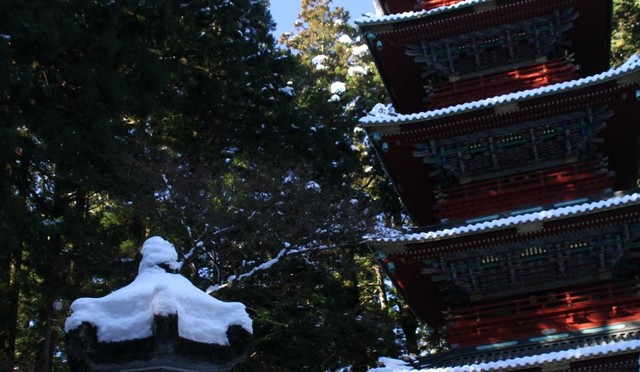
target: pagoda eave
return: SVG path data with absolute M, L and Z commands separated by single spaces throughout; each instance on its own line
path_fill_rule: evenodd
M 598 208 L 600 202 L 604 205 L 606 201 L 569 205 L 553 210 L 543 210 L 529 214 L 498 216 L 489 217 L 481 221 L 458 225 L 441 225 L 436 229 L 425 232 L 411 232 L 399 237 L 374 240 L 369 242 L 370 247 L 389 256 L 397 257 L 404 262 L 411 261 L 421 261 L 425 259 L 439 257 L 445 254 L 462 254 L 466 251 L 476 250 L 480 247 L 489 247 L 493 245 L 503 245 L 507 242 L 529 241 L 537 239 L 545 239 L 555 235 L 584 230 L 592 230 L 610 225 L 640 222 L 640 194 L 630 194 L 626 202 L 616 202 L 608 207 Z M 625 197 L 614 197 L 608 200 L 622 199 Z
M 494 97 L 468 103 L 435 110 L 406 115 L 389 115 L 385 117 L 367 117 L 362 119 L 361 123 L 368 133 L 379 133 L 383 136 L 404 135 L 416 139 L 416 132 L 425 137 L 439 137 L 463 134 L 460 129 L 466 129 L 470 132 L 477 131 L 476 126 L 493 122 L 504 123 L 509 116 L 525 110 L 548 109 L 554 104 L 561 107 L 560 110 L 568 111 L 596 103 L 605 103 L 618 99 L 634 96 L 635 90 L 640 84 L 640 59 L 631 63 L 629 68 L 614 69 L 610 72 L 584 78 L 571 82 Z M 473 120 L 473 128 L 465 128 L 470 120 Z
M 511 371 L 532 371 L 555 370 L 560 366 L 563 371 L 582 372 L 637 371 L 639 366 L 640 325 L 636 322 L 619 323 L 594 332 L 558 333 L 517 340 L 500 345 L 490 345 L 466 348 L 459 348 L 446 352 L 416 359 L 412 366 L 417 369 L 448 369 L 495 371 L 507 369 Z M 582 350 L 581 358 L 577 358 L 577 350 Z

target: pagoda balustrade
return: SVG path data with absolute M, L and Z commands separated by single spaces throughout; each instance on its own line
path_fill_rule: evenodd
M 407 46 L 406 54 L 414 57 L 415 61 L 423 66 L 423 72 L 421 76 L 433 82 L 445 81 L 472 74 L 476 76 L 485 75 L 492 69 L 504 70 L 513 64 L 528 65 L 539 58 L 560 57 L 568 45 L 565 34 L 572 26 L 572 21 L 578 16 L 574 9 L 568 9 L 561 12 L 557 12 L 546 16 L 498 26 L 483 30 L 476 30 L 469 34 L 455 36 L 435 41 L 423 41 L 417 44 L 411 44 Z
M 421 51 L 419 47 L 423 42 L 436 43 L 449 40 L 453 43 L 461 37 L 469 38 L 482 36 L 486 37 L 493 32 L 497 32 L 494 37 L 506 37 L 497 31 L 504 32 L 511 27 L 505 25 L 525 24 L 535 22 L 539 19 L 546 19 L 552 23 L 565 21 L 572 22 L 575 18 L 562 18 L 558 16 L 566 13 L 579 16 L 579 12 L 577 13 L 572 10 L 580 0 L 534 0 L 520 2 L 514 1 L 504 7 L 490 5 L 481 11 L 476 11 L 472 6 L 470 11 L 461 12 L 454 17 L 445 19 L 438 18 L 406 27 L 374 29 L 364 35 L 370 40 L 379 40 L 383 42 L 382 49 L 377 48 L 378 51 L 385 51 L 385 45 L 404 45 L 405 53 L 409 45 L 417 46 L 416 51 Z M 478 45 L 483 39 L 477 38 Z M 536 6 L 531 6 L 534 1 Z M 562 28 L 556 27 L 556 31 Z
M 471 2 L 451 1 L 420 1 L 417 7 L 431 11 L 399 14 L 395 17 L 383 17 L 378 20 L 362 20 L 362 30 L 398 113 L 410 114 L 516 91 L 573 79 L 600 72 L 608 67 L 609 51 L 603 47 L 609 40 L 604 34 L 610 30 L 606 15 L 611 11 L 605 1 L 571 0 L 480 0 Z M 416 10 L 416 1 L 380 1 L 388 15 Z M 535 69 L 529 78 L 517 77 L 519 70 Z M 551 62 L 571 57 L 571 63 L 558 65 Z M 480 81 L 475 90 L 468 87 Z M 582 37 L 593 32 L 593 37 Z M 594 42 L 599 48 L 592 48 Z
M 464 0 L 390 0 L 380 0 L 381 4 L 382 4 L 386 14 L 400 13 L 413 11 L 430 10 L 440 7 L 453 5 Z
M 462 98 L 468 102 L 485 98 L 489 96 L 497 96 L 512 92 L 535 88 L 578 78 L 577 68 L 571 59 L 571 55 L 562 58 L 517 68 L 508 71 L 462 79 L 454 79 L 450 81 L 425 85 L 426 101 L 428 109 L 436 109 L 459 104 Z M 546 61 L 546 57 L 541 59 Z
M 640 320 L 640 281 L 636 280 L 629 282 L 573 289 L 565 291 L 553 291 L 543 294 L 532 295 L 525 298 L 476 306 L 472 308 L 448 311 L 448 340 L 452 345 L 467 346 L 518 339 L 520 335 L 539 335 L 542 340 L 544 335 L 555 334 L 559 338 L 563 332 L 580 331 L 586 335 L 598 327 L 609 327 L 614 324 Z
M 469 183 L 460 186 L 440 189 L 436 193 L 437 199 L 438 217 L 453 220 L 462 220 L 512 210 L 517 210 L 534 205 L 541 205 L 598 194 L 611 187 L 613 174 L 606 166 L 606 159 L 578 163 L 531 172 L 505 178 Z
M 464 0 L 418 0 L 417 3 L 418 7 L 424 10 L 429 10 L 434 9 L 440 7 L 454 5 Z
M 521 242 L 514 242 L 497 247 L 481 247 L 469 253 L 447 255 L 436 258 L 424 260 L 423 274 L 430 275 L 433 282 L 440 283 L 440 291 L 450 291 L 454 285 L 456 296 L 462 295 L 466 300 L 456 302 L 463 303 L 483 301 L 490 298 L 496 298 L 562 287 L 572 284 L 582 284 L 586 282 L 611 279 L 616 271 L 620 277 L 627 268 L 617 267 L 624 255 L 637 256 L 640 252 L 640 224 L 631 224 L 623 226 L 607 226 L 583 232 L 577 237 L 572 233 Z
M 465 0 L 398 0 L 394 1 L 386 0 L 381 0 L 386 14 L 394 14 L 413 11 L 427 10 L 427 11 L 443 7 L 455 5 L 464 1 Z
M 413 152 L 414 157 L 422 158 L 424 163 L 432 165 L 437 170 L 461 180 L 462 183 L 479 178 L 490 178 L 523 172 L 523 168 L 534 166 L 540 168 L 566 163 L 593 155 L 595 147 L 603 140 L 597 136 L 606 125 L 604 121 L 613 114 L 602 106 L 544 119 L 508 126 L 462 136 L 440 139 L 432 139 L 430 142 L 416 145 L 417 150 Z
M 458 220 L 490 214 L 531 205 L 542 205 L 578 197 L 583 197 L 600 193 L 612 187 L 614 174 L 608 168 L 608 160 L 598 153 L 597 149 L 602 140 L 599 135 L 606 126 L 605 120 L 613 115 L 605 105 L 540 120 L 532 121 L 460 136 L 438 139 L 431 139 L 429 143 L 416 144 L 412 155 L 431 167 L 430 177 L 436 181 L 434 191 L 437 201 L 437 213 L 440 218 Z

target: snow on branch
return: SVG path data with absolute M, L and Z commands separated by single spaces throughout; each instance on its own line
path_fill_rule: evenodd
M 289 249 L 289 243 L 285 243 L 285 247 L 273 258 L 261 264 L 254 267 L 249 271 L 239 275 L 231 275 L 224 284 L 218 285 L 212 285 L 207 288 L 206 293 L 210 294 L 218 291 L 231 285 L 235 282 L 246 280 L 258 272 L 269 269 L 282 259 L 288 256 L 307 253 L 341 248 L 346 246 L 349 244 L 333 245 L 322 245 L 315 247 L 302 247 L 294 249 Z

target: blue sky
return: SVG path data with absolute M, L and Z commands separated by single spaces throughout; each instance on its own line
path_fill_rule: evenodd
M 270 9 L 274 20 L 277 24 L 274 34 L 276 39 L 284 32 L 290 32 L 295 31 L 293 24 L 300 9 L 301 0 L 270 0 L 271 5 Z M 350 13 L 351 21 L 362 16 L 365 13 L 375 13 L 372 0 L 334 0 L 330 3 L 332 7 L 342 6 Z

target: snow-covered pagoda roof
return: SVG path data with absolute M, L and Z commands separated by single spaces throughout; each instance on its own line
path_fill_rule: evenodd
M 546 95 L 567 92 L 573 89 L 586 87 L 608 81 L 619 81 L 624 80 L 635 81 L 640 79 L 640 56 L 634 55 L 622 65 L 599 74 L 594 75 L 579 79 L 512 93 L 434 110 L 411 114 L 397 114 L 376 110 L 359 121 L 365 126 L 376 127 L 388 125 L 393 126 L 410 123 L 423 122 L 438 118 L 460 114 L 476 110 L 491 108 L 498 108 L 525 100 L 541 97 Z
M 468 221 L 464 224 L 445 228 L 438 228 L 428 231 L 403 233 L 393 230 L 386 230 L 381 234 L 369 236 L 370 243 L 419 243 L 484 232 L 492 230 L 508 228 L 530 223 L 549 221 L 592 212 L 599 212 L 621 207 L 640 204 L 640 194 L 634 193 L 625 195 L 618 195 L 604 200 L 592 201 L 579 200 L 573 201 L 574 205 L 563 205 L 559 202 L 555 207 L 527 213 L 526 211 L 519 214 L 506 217 L 492 216 L 484 217 L 482 221 Z
M 637 364 L 637 358 L 633 355 L 638 353 L 640 345 L 638 325 L 634 323 L 620 323 L 584 330 L 581 334 L 570 340 L 569 334 L 553 334 L 534 338 L 537 342 L 528 342 L 521 345 L 516 341 L 500 344 L 490 344 L 477 347 L 475 351 L 464 350 L 468 353 L 467 358 L 460 358 L 461 353 L 457 350 L 424 358 L 418 358 L 409 365 L 407 361 L 384 358 L 380 360 L 386 367 L 375 368 L 368 372 L 441 372 L 458 371 L 462 372 L 481 371 L 498 371 L 564 365 L 580 360 L 584 366 L 590 363 L 595 366 L 609 368 L 613 371 L 617 367 L 632 367 Z M 618 358 L 609 360 L 602 358 L 615 356 Z

